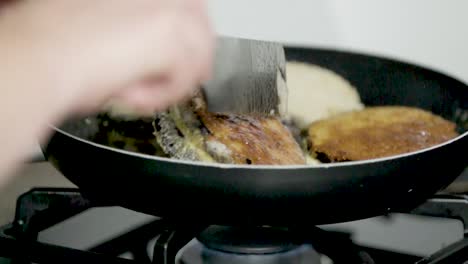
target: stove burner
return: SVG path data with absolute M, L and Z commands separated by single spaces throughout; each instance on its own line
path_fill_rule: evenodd
M 322 256 L 311 245 L 294 242 L 299 240 L 294 239 L 287 230 L 267 227 L 239 227 L 217 226 L 210 226 L 203 231 L 181 251 L 178 264 L 283 264 L 325 264 L 321 260 Z
M 205 247 L 212 249 L 229 253 L 244 254 L 271 254 L 280 253 L 296 249 L 300 246 L 298 243 L 294 243 L 293 239 L 286 230 L 264 227 L 238 227 L 216 226 L 210 226 L 202 232 L 200 234 L 197 238 Z
M 0 228 L 0 259 L 5 256 L 17 263 L 68 263 L 72 264 L 91 263 L 112 264 L 116 263 L 167 264 L 181 263 L 196 264 L 210 264 L 214 263 L 233 264 L 241 263 L 246 264 L 252 263 L 261 264 L 279 263 L 298 264 L 324 264 L 320 258 L 325 255 L 335 264 L 366 264 L 409 263 L 418 264 L 467 263 L 468 249 L 468 236 L 460 241 L 442 249 L 429 257 L 423 258 L 363 246 L 354 243 L 349 234 L 342 232 L 333 232 L 322 230 L 314 226 L 301 226 L 285 229 L 266 227 L 258 228 L 210 226 L 206 223 L 201 225 L 193 225 L 190 221 L 184 222 L 159 219 L 144 225 L 87 250 L 80 250 L 37 242 L 38 233 L 83 211 L 93 207 L 112 206 L 95 204 L 83 197 L 78 189 L 55 189 L 34 189 L 22 195 L 18 198 L 14 222 Z M 468 234 L 468 196 L 437 195 L 411 212 L 405 213 L 460 219 L 463 223 Z M 152 257 L 147 250 L 148 242 L 157 237 Z M 117 256 L 130 251 L 133 259 L 125 259 Z M 178 254 L 180 262 L 176 261 Z

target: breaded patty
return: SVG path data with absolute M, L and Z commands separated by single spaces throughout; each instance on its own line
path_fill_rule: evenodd
M 335 115 L 351 111 L 362 110 L 364 107 L 357 89 L 347 80 L 340 75 L 329 69 L 313 64 L 303 62 L 289 61 L 286 65 L 287 72 L 288 100 L 288 105 L 287 114 L 301 130 L 306 130 L 312 122 L 331 117 Z
M 206 147 L 207 151 L 219 161 L 226 161 L 237 164 L 284 165 L 305 164 L 306 162 L 304 153 L 288 128 L 281 121 L 277 116 L 253 115 L 242 115 L 227 113 L 213 113 L 208 111 L 206 104 L 200 94 L 193 98 L 193 107 L 198 118 L 204 126 Z
M 197 95 L 187 104 L 171 108 L 168 112 L 158 114 L 154 123 L 156 139 L 167 155 L 174 158 L 191 160 L 237 164 L 278 165 L 306 164 L 305 155 L 289 130 L 284 126 L 279 118 L 274 116 L 261 116 L 214 113 L 207 111 L 205 102 L 201 96 Z
M 297 164 L 305 164 L 305 158 L 302 151 L 290 132 L 281 122 L 277 117 L 265 117 L 243 116 L 228 114 L 221 114 L 203 113 L 201 117 L 202 122 L 208 131 L 206 138 L 208 144 L 218 142 L 226 146 L 230 154 L 229 155 L 233 162 L 237 164 L 253 164 L 274 165 Z
M 383 106 L 379 107 L 369 107 L 363 110 L 348 113 L 313 123 L 308 130 L 308 139 L 311 155 L 317 155 L 321 160 L 335 162 L 364 160 L 401 154 L 426 148 L 454 138 L 458 135 L 455 124 L 429 112 L 416 108 L 397 106 Z

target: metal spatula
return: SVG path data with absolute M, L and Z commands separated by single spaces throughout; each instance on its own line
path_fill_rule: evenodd
M 218 38 L 213 77 L 203 87 L 204 92 L 207 100 L 208 110 L 212 112 L 225 112 L 247 114 L 253 113 L 268 114 L 283 114 L 286 110 L 287 95 L 286 80 L 286 64 L 284 50 L 283 46 L 278 43 L 246 39 L 227 37 L 220 37 Z

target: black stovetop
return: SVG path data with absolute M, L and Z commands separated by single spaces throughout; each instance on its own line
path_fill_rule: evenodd
M 295 262 L 287 261 L 292 255 L 308 254 L 318 256 L 325 256 L 335 264 L 348 263 L 370 264 L 403 263 L 432 264 L 448 263 L 452 264 L 463 263 L 468 260 L 468 239 L 464 239 L 439 251 L 429 258 L 425 258 L 361 246 L 354 243 L 351 235 L 343 232 L 326 231 L 314 226 L 300 226 L 284 228 L 272 227 L 230 227 L 205 224 L 192 224 L 188 221 L 173 221 L 159 219 L 141 226 L 85 251 L 55 245 L 45 244 L 37 241 L 39 232 L 97 205 L 93 205 L 90 201 L 83 197 L 77 189 L 34 189 L 18 197 L 15 219 L 12 223 L 0 229 L 0 256 L 15 263 L 160 263 L 164 264 L 181 263 L 195 264 L 204 263 L 314 263 L 307 259 Z M 459 219 L 468 224 L 468 197 L 461 195 L 457 196 L 439 194 L 408 214 L 423 215 Z M 147 248 L 149 241 L 157 237 L 152 256 L 148 254 Z M 126 252 L 131 252 L 132 259 L 128 259 L 117 257 Z M 192 255 L 201 257 L 197 260 Z

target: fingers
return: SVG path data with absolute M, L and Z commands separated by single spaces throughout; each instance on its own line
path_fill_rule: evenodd
M 157 26 L 161 27 L 164 22 L 170 31 L 159 31 L 159 36 L 154 40 L 155 42 L 163 40 L 165 44 L 155 43 L 155 50 L 148 53 L 148 60 L 154 59 L 151 70 L 144 81 L 139 81 L 137 85 L 132 85 L 118 94 L 119 99 L 127 104 L 135 106 L 133 108 L 143 113 L 159 111 L 184 100 L 205 81 L 211 78 L 215 40 L 213 31 L 203 13 L 198 14 L 191 12 L 176 12 L 172 14 L 165 13 L 166 18 L 162 18 L 158 22 Z M 161 56 L 157 55 L 152 58 L 150 54 L 159 54 L 162 49 L 165 63 L 161 63 Z
M 148 82 L 129 87 L 121 92 L 114 101 L 114 108 L 116 105 L 120 108 L 129 109 L 133 112 L 143 116 L 152 116 L 156 112 L 163 110 L 170 106 L 174 100 L 170 91 L 172 87 L 167 83 Z
M 169 69 L 166 74 L 142 81 L 137 84 L 127 87 L 117 95 L 119 102 L 134 110 L 144 115 L 150 115 L 156 112 L 161 111 L 188 98 L 194 90 L 198 88 L 200 83 L 200 75 L 195 74 L 194 70 L 197 63 L 193 63 L 194 60 L 187 61 L 182 52 L 178 58 L 174 57 L 172 68 Z
M 214 31 L 209 18 L 205 10 L 196 12 L 190 11 L 196 8 L 188 8 L 180 10 L 175 10 L 174 16 L 168 19 L 171 30 L 167 38 L 167 42 L 172 46 L 168 49 L 178 58 L 171 57 L 172 60 L 180 59 L 184 63 L 179 65 L 187 71 L 178 72 L 177 74 L 188 75 L 192 74 L 197 76 L 192 81 L 203 82 L 210 78 L 212 73 L 213 57 L 214 53 L 215 41 Z M 199 0 L 177 0 L 180 2 L 196 3 L 200 5 L 199 3 L 204 2 Z M 175 65 L 181 61 L 174 61 Z M 180 68 L 177 70 L 183 70 Z
M 146 81 L 134 86 L 128 87 L 120 92 L 114 99 L 112 107 L 116 108 L 131 110 L 132 113 L 137 113 L 143 116 L 151 116 L 156 112 L 162 111 L 174 104 L 182 101 L 188 98 L 191 90 L 185 85 L 179 82 L 166 80 L 155 80 L 151 81 Z

